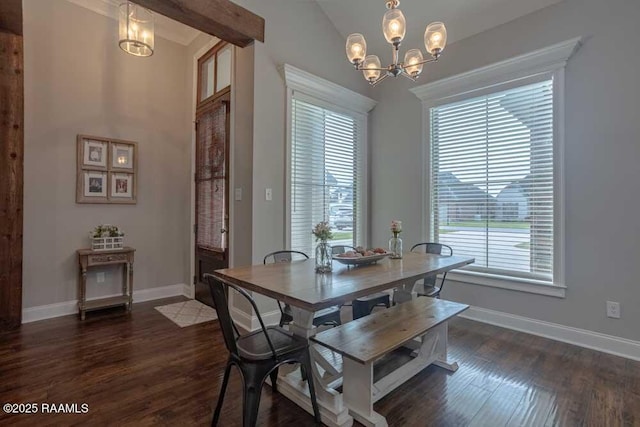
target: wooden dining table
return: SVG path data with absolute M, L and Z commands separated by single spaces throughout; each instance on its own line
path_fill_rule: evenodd
M 333 262 L 333 272 L 321 274 L 315 272 L 315 264 L 313 260 L 250 266 L 216 270 L 213 274 L 217 279 L 278 300 L 291 305 L 293 321 L 289 328 L 294 334 L 308 338 L 316 334 L 317 328 L 313 326 L 314 313 L 325 308 L 342 305 L 360 297 L 383 291 L 394 289 L 410 290 L 415 282 L 427 276 L 436 275 L 473 263 L 473 257 L 447 256 L 411 252 L 404 254 L 403 259 L 385 259 L 371 265 L 352 267 Z M 335 427 L 347 427 L 353 425 L 353 419 L 343 402 L 342 395 L 338 390 L 342 384 L 342 356 L 318 344 L 311 344 L 310 348 L 314 383 L 323 423 Z M 281 366 L 278 382 L 278 391 L 307 411 L 313 413 L 307 386 L 296 365 Z

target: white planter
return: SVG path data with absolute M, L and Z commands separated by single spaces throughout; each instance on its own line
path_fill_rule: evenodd
M 122 249 L 124 246 L 124 236 L 119 236 L 117 237 L 102 237 L 98 238 L 94 237 L 90 237 L 91 243 L 91 249 L 95 251 L 101 251 L 118 249 Z

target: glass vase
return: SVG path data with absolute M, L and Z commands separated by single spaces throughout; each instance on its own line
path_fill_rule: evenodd
M 316 247 L 315 256 L 315 271 L 318 273 L 327 273 L 332 271 L 332 249 L 330 245 L 325 241 L 321 241 Z
M 390 238 L 389 243 L 389 251 L 391 255 L 389 257 L 392 259 L 401 259 L 403 251 L 403 244 L 402 240 L 398 235 L 394 233 L 394 235 Z

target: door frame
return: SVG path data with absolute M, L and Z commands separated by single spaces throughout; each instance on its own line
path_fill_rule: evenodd
M 192 125 L 190 184 L 191 182 L 190 213 L 190 245 L 189 270 L 190 274 L 183 293 L 191 299 L 195 299 L 195 286 L 193 282 L 196 275 L 195 233 L 196 197 L 195 179 L 196 167 L 196 148 L 197 134 L 195 128 L 196 112 L 198 101 L 198 75 L 199 71 L 198 60 L 216 45 L 221 40 L 214 37 L 205 45 L 193 54 L 193 82 L 191 104 L 191 115 Z M 231 73 L 230 109 L 229 150 L 228 156 L 229 164 L 228 190 L 229 194 L 228 207 L 229 214 L 227 235 L 228 249 L 228 264 L 230 268 L 234 266 L 233 242 L 234 238 L 234 207 L 235 203 L 234 178 L 234 170 L 232 166 L 234 162 L 234 136 L 235 74 L 235 66 L 236 46 L 230 45 L 232 50 Z M 229 295 L 231 302 L 233 292 Z

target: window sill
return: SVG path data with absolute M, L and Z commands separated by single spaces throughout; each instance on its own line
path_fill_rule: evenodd
M 447 281 L 453 281 L 516 291 L 536 294 L 561 298 L 565 298 L 565 294 L 566 286 L 562 285 L 552 284 L 538 280 L 510 277 L 475 272 L 469 271 L 458 270 L 450 272 L 447 276 Z

